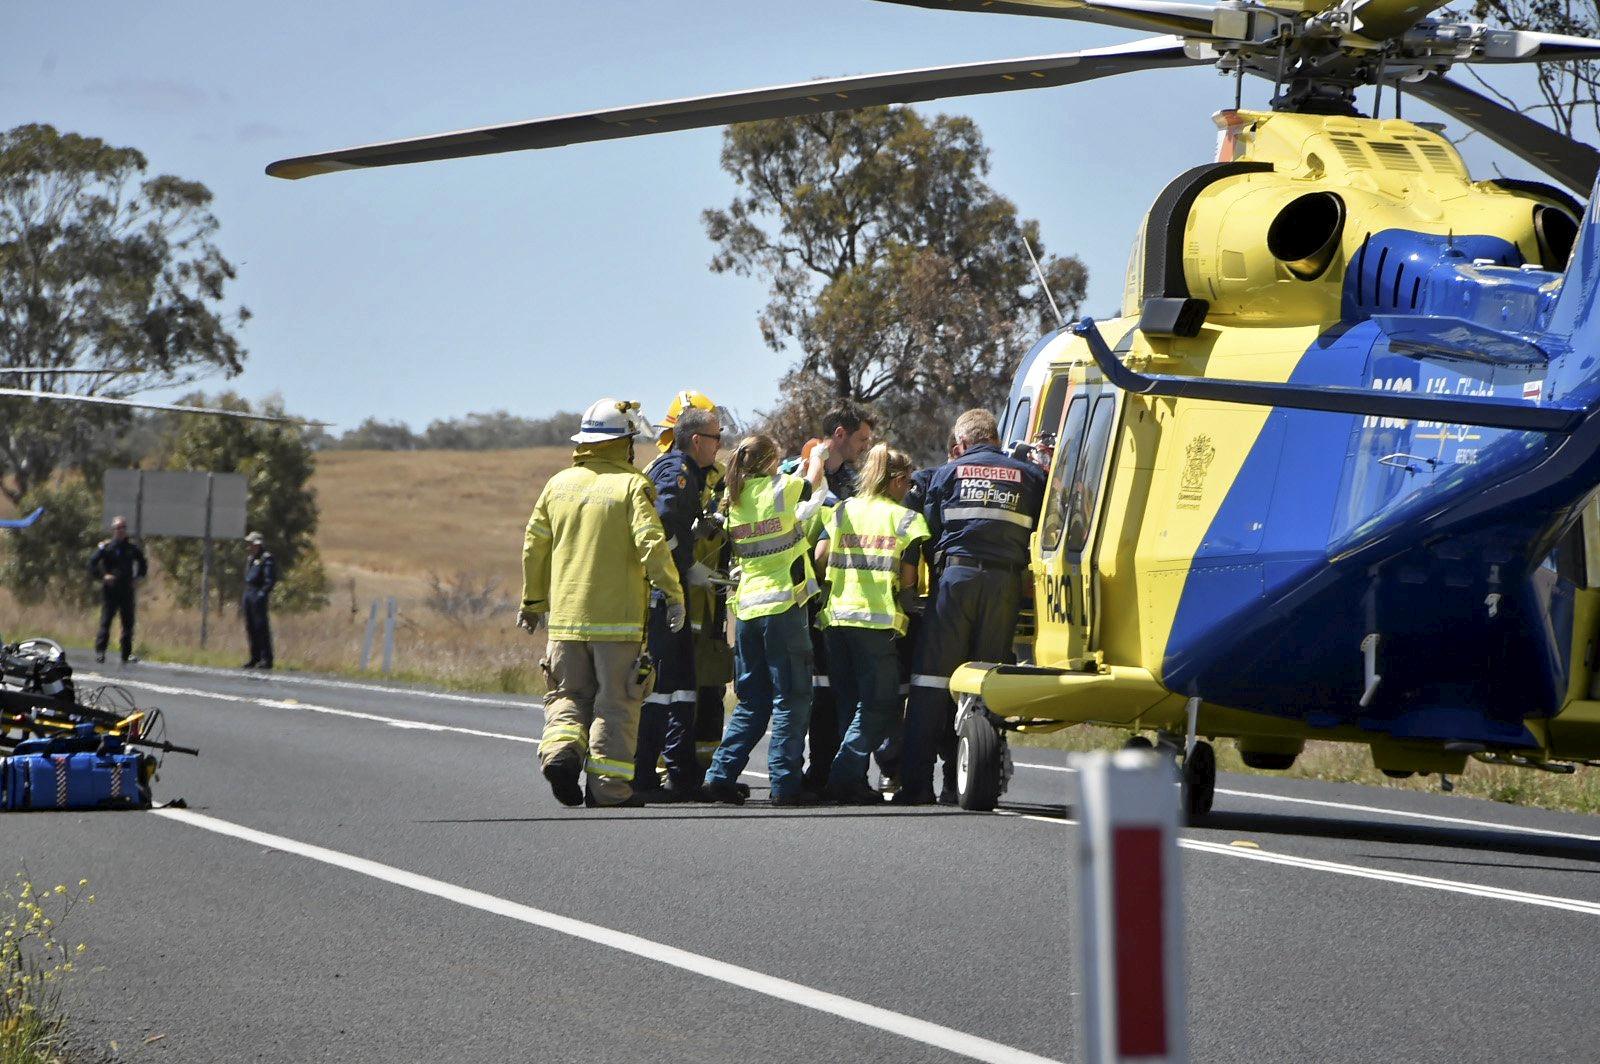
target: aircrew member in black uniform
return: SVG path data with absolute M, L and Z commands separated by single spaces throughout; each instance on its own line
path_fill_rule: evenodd
M 923 509 L 942 566 L 931 608 L 925 613 L 912 679 L 906 720 L 901 787 L 894 801 L 903 804 L 931 804 L 934 751 L 941 735 L 952 726 L 954 707 L 949 692 L 949 676 L 960 663 L 977 660 L 1002 661 L 1010 654 L 1029 557 L 1029 542 L 1043 502 L 1047 476 L 1036 464 L 1002 453 L 995 416 L 984 410 L 969 410 L 958 419 L 953 430 L 961 454 L 929 477 Z M 938 800 L 953 804 L 956 798 L 952 788 Z
M 144 579 L 147 573 L 147 559 L 141 547 L 128 538 L 126 521 L 121 515 L 113 518 L 111 539 L 100 542 L 88 562 L 89 574 L 102 585 L 102 607 L 95 645 L 95 661 L 104 663 L 113 616 L 120 616 L 121 634 L 120 646 L 122 662 L 137 661 L 133 654 L 136 607 L 136 584 Z
M 264 549 L 264 538 L 260 532 L 251 532 L 246 537 L 248 556 L 241 607 L 247 630 L 250 658 L 242 667 L 249 668 L 273 669 L 274 660 L 269 612 L 270 596 L 278 577 L 276 563 L 272 554 Z
M 669 799 L 692 800 L 700 798 L 705 770 L 697 758 L 695 722 L 699 691 L 693 631 L 686 625 L 673 632 L 666 621 L 666 597 L 658 590 L 652 596 L 647 645 L 655 667 L 654 687 L 643 706 L 636 750 L 634 789 L 645 801 L 654 803 Z M 708 586 L 711 568 L 695 560 L 696 527 L 702 515 L 706 471 L 714 465 L 723 434 L 717 412 L 690 406 L 679 415 L 674 426 L 674 445 L 653 462 L 646 473 L 655 487 L 657 507 L 683 588 Z M 664 755 L 667 767 L 667 794 L 659 785 L 657 763 Z

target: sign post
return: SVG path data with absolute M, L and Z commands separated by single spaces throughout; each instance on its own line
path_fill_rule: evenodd
M 206 501 L 201 583 L 201 612 L 200 645 L 203 650 L 206 646 L 208 637 L 209 596 L 212 559 L 212 537 L 214 493 L 214 474 L 206 473 Z
M 1178 806 L 1176 770 L 1169 759 L 1152 751 L 1126 750 L 1111 754 L 1100 753 L 1075 756 L 1076 808 L 1080 822 L 1078 859 L 1082 1058 L 1089 1064 L 1188 1064 L 1181 876 L 1177 846 Z

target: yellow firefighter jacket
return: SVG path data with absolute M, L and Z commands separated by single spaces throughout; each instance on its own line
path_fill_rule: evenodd
M 630 463 L 626 445 L 619 441 L 577 447 L 572 466 L 549 479 L 534 508 L 525 532 L 523 608 L 548 613 L 549 639 L 561 641 L 643 641 L 650 584 L 663 591 L 670 603 L 683 603 L 684 595 L 647 478 Z

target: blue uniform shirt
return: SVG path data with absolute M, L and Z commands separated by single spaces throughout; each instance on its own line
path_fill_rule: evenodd
M 962 557 L 1023 567 L 1029 561 L 1029 542 L 1043 503 L 1047 476 L 1037 465 L 1005 455 L 996 445 L 984 444 L 971 447 L 963 455 L 932 472 L 923 498 L 923 511 L 931 532 L 932 552 L 948 558 Z
M 648 468 L 647 473 L 655 488 L 657 509 L 662 521 L 680 578 L 684 578 L 694 562 L 695 539 L 693 532 L 694 522 L 701 516 L 705 471 L 689 458 L 686 452 L 675 449 L 661 455 Z
M 248 560 L 244 582 L 247 596 L 253 593 L 261 597 L 269 596 L 277 581 L 277 571 L 275 559 L 270 552 L 264 550 Z

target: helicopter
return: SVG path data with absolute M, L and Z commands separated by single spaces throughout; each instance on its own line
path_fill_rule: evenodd
M 1561 773 L 1600 763 L 1600 318 L 1600 223 L 1592 196 L 1600 153 L 1446 76 L 1452 67 L 1600 59 L 1600 41 L 1457 21 L 1432 0 L 1350 0 L 1271 5 L 1245 0 L 879 0 L 935 10 L 1079 20 L 1160 35 L 1096 50 L 824 80 L 471 129 L 279 160 L 266 173 L 281 178 L 564 145 L 754 120 L 1064 85 L 1155 69 L 1210 65 L 1235 79 L 1234 106 L 1217 113 L 1218 155 L 1170 181 L 1137 230 L 1118 315 L 1061 324 L 1023 358 L 1002 418 L 1004 439 L 1053 442 L 1046 501 L 1030 545 L 1035 614 L 1019 632 L 1018 663 L 969 662 L 954 672 L 961 807 L 992 810 L 1013 773 L 1007 735 L 1092 723 L 1130 730 L 1130 745 L 1159 746 L 1180 762 L 1185 811 L 1202 816 L 1214 803 L 1217 738 L 1232 739 L 1249 767 L 1288 770 L 1310 739 L 1363 744 L 1386 775 L 1459 774 L 1469 759 Z M 1406 98 L 1419 100 L 1530 164 L 1553 183 L 1473 178 L 1439 125 L 1403 119 Z M 1244 76 L 1273 82 L 1267 110 L 1242 108 Z

